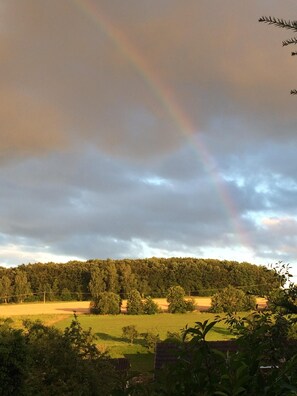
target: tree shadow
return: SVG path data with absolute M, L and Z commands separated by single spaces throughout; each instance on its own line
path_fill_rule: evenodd
M 230 331 L 227 328 L 218 326 L 214 326 L 212 329 L 212 331 L 219 334 L 228 336 L 230 335 Z
M 96 332 L 95 335 L 97 339 L 104 341 L 114 341 L 121 342 L 125 341 L 122 337 L 118 337 L 112 336 L 106 333 Z
M 80 313 L 89 314 L 90 312 L 89 308 L 80 308 L 74 307 L 76 308 L 56 308 L 57 311 L 63 311 L 75 313 Z
M 108 341 L 125 342 L 129 344 L 130 344 L 130 340 L 128 338 L 122 337 L 116 337 L 106 333 L 97 332 L 95 335 L 96 336 L 98 340 L 104 341 Z M 144 346 L 145 344 L 145 340 L 141 338 L 135 338 L 132 345 L 139 345 Z

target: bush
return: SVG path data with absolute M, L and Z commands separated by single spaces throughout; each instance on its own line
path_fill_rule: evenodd
M 143 304 L 140 293 L 136 290 L 134 289 L 129 292 L 127 302 L 127 314 L 132 315 L 139 315 L 143 313 Z
M 184 299 L 185 295 L 185 293 L 184 289 L 180 286 L 174 286 L 170 288 L 169 288 L 167 297 L 168 307 L 168 312 L 173 313 L 184 313 L 189 311 L 193 311 L 195 309 L 195 305 L 193 300 L 186 300 Z
M 121 300 L 120 296 L 112 292 L 100 292 L 97 297 L 93 299 L 90 304 L 90 313 L 93 314 L 111 314 L 115 315 L 120 313 L 121 309 Z
M 147 297 L 144 302 L 143 306 L 143 310 L 144 314 L 150 315 L 155 314 L 160 312 L 160 309 L 157 303 L 155 303 L 151 297 Z
M 186 312 L 193 312 L 195 309 L 196 308 L 194 299 L 188 299 L 190 300 L 186 300 L 184 301 L 185 305 Z
M 228 287 L 218 292 L 212 297 L 211 302 L 211 306 L 210 311 L 215 313 L 228 312 L 228 313 L 240 311 L 247 311 L 253 309 L 255 309 L 256 305 L 256 299 L 254 296 L 245 294 L 242 290 L 237 289 L 232 286 L 228 286 Z

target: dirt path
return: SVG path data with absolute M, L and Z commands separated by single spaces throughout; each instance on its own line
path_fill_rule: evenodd
M 4 304 L 0 305 L 0 316 L 8 317 L 12 316 L 21 315 L 31 315 L 54 314 L 72 314 L 74 311 L 78 314 L 84 314 L 89 313 L 89 301 L 73 301 L 69 302 L 59 302 L 37 303 L 9 304 Z M 210 297 L 196 297 L 195 300 L 198 310 L 202 311 L 207 310 L 210 306 L 211 301 Z M 154 299 L 164 311 L 167 310 L 167 302 L 165 298 L 159 299 Z M 259 297 L 257 300 L 259 307 L 265 306 L 265 299 Z M 125 312 L 126 308 L 126 302 L 124 299 L 122 307 L 122 311 Z

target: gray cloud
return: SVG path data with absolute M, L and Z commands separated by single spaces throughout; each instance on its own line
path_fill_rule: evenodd
M 245 5 L 229 0 L 221 8 L 204 1 L 199 2 L 189 1 L 186 6 L 177 1 L 150 3 L 150 10 L 134 1 L 128 3 L 93 1 L 98 17 L 83 13 L 84 2 L 66 1 L 4 1 L 2 44 L 5 48 L 0 85 L 4 87 L 3 100 L 8 96 L 7 106 L 11 109 L 1 116 L 3 133 L 7 130 L 12 142 L 1 149 L 16 156 L 17 136 L 22 135 L 27 142 L 23 147 L 23 154 L 54 149 L 63 141 L 73 144 L 82 140 L 91 141 L 110 154 L 128 157 L 142 158 L 173 150 L 182 140 L 181 128 L 163 103 L 166 88 L 160 86 L 159 80 L 172 89 L 187 117 L 192 119 L 194 127 L 218 138 L 218 128 L 212 128 L 214 117 L 220 121 L 221 134 L 229 147 L 234 135 L 225 120 L 232 120 L 235 113 L 239 124 L 249 126 L 248 139 L 240 134 L 240 140 L 257 139 L 273 134 L 276 139 L 282 127 L 282 139 L 293 136 L 296 119 L 295 105 L 288 95 L 288 90 L 294 83 L 294 65 L 289 56 L 279 45 L 284 33 L 258 24 L 257 19 L 263 13 L 274 13 L 283 17 L 290 16 L 291 4 L 287 2 L 281 6 L 276 2 L 265 3 L 252 1 Z M 110 21 L 107 28 L 99 21 L 106 14 Z M 140 67 L 134 60 L 134 49 L 143 62 Z M 147 79 L 150 74 L 143 66 L 152 71 L 153 81 Z
M 288 50 L 281 48 L 281 40 L 290 37 L 290 33 L 257 23 L 261 14 L 293 19 L 294 1 L 248 1 L 226 0 L 223 6 L 218 2 L 165 0 L 146 3 L 134 0 L 92 1 L 93 15 L 82 0 L 4 0 L 1 5 L 0 30 L 1 56 L 0 71 L 0 228 L 1 260 L 9 264 L 23 262 L 53 255 L 61 257 L 136 257 L 151 254 L 218 255 L 229 258 L 242 248 L 258 261 L 280 259 L 295 261 L 296 201 L 296 101 L 288 93 L 295 83 L 295 63 Z

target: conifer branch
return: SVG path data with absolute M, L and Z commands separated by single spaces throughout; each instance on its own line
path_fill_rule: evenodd
M 297 33 L 297 20 L 293 21 L 281 19 L 279 18 L 263 16 L 259 18 L 259 22 L 263 22 L 270 25 L 274 25 L 274 26 L 287 29 L 292 30 Z M 297 44 L 297 38 L 293 36 L 293 38 L 286 40 L 285 39 L 282 43 L 283 46 L 287 46 L 291 44 Z M 293 95 L 297 95 L 297 89 L 294 89 L 289 92 Z M 291 55 L 293 56 L 297 56 L 297 52 L 292 52 Z
M 286 20 L 273 17 L 269 17 L 261 16 L 263 17 L 259 18 L 259 22 L 262 22 L 282 28 L 289 29 L 294 31 L 297 32 L 297 21 L 289 21 L 291 20 L 286 21 Z
M 282 42 L 282 45 L 285 46 L 292 44 L 297 44 L 297 38 L 295 37 L 290 39 L 289 39 Z

